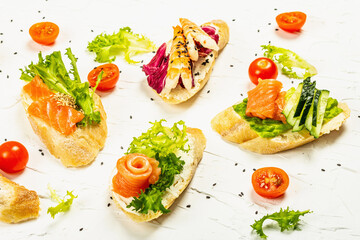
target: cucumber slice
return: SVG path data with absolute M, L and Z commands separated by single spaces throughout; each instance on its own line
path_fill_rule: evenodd
M 321 90 L 321 91 L 317 105 L 318 106 L 315 106 L 315 101 L 314 104 L 314 109 L 317 107 L 316 113 L 317 111 L 316 118 L 316 123 L 315 121 L 316 126 L 314 126 L 314 121 L 313 123 L 312 130 L 311 128 L 310 134 L 317 138 L 320 136 L 320 132 L 323 124 L 323 120 L 326 109 L 328 99 L 329 95 L 329 91 L 327 90 Z M 315 119 L 315 117 L 313 114 L 313 119 Z
M 304 106 L 306 102 L 307 97 L 309 94 L 310 87 L 311 83 L 310 78 L 306 78 L 303 82 L 304 85 L 303 86 L 299 101 L 296 107 L 296 108 L 295 112 L 294 117 L 298 117 L 302 115 L 301 114 L 303 110 Z
M 292 126 L 294 126 L 295 123 L 294 114 L 300 98 L 303 87 L 303 83 L 300 83 L 296 90 L 295 91 L 286 104 L 282 113 L 283 113 L 286 118 L 287 123 L 288 123 Z
M 315 91 L 313 99 L 311 106 L 309 110 L 309 112 L 306 119 L 305 124 L 306 129 L 310 132 L 312 129 L 312 127 L 313 115 L 317 116 L 316 115 L 317 111 L 316 113 L 317 108 L 316 107 L 314 112 L 314 104 L 315 100 L 317 103 L 321 92 L 322 91 L 316 90 Z

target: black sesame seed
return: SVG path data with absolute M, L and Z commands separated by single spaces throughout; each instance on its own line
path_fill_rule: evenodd
M 0 43 L 3 43 L 3 41 L 2 39 Z
M 239 163 L 235 163 L 235 166 L 239 165 L 237 164 Z
M 101 162 L 101 165 L 103 165 L 103 162 Z
M 185 206 L 188 208 L 189 208 L 192 206 L 190 205 Z
M 274 8 L 275 11 L 277 11 L 277 8 Z
M 240 194 L 237 195 L 240 197 L 242 197 L 242 195 Z
M 269 41 L 269 44 L 271 44 L 271 41 Z
M 357 117 L 360 118 L 360 115 Z M 1 71 L 0 70 L 0 72 L 1 72 Z
M 5 137 L 4 141 L 6 142 L 7 140 Z
M 10 21 L 11 22 L 13 22 L 12 18 Z
M 91 32 L 94 32 L 92 29 Z
M 71 40 L 69 40 L 69 43 L 71 43 Z
M 241 96 L 243 96 L 242 92 L 240 95 Z
M 341 164 L 337 164 L 337 166 L 341 166 Z
M 16 53 L 18 52 L 14 52 L 14 55 L 18 54 Z
M 268 23 L 268 25 L 271 25 L 271 23 Z
M 255 211 L 255 214 L 258 214 L 258 211 Z
M 280 29 L 276 28 L 275 31 L 278 31 Z
M 255 56 L 257 56 L 257 53 L 255 53 Z
M 41 18 L 44 19 L 45 19 L 45 17 Z
M 235 21 L 235 19 L 232 19 L 232 21 Z
M 320 170 L 324 172 L 325 170 L 326 169 L 322 169 Z
M 20 28 L 20 32 L 23 32 L 22 28 L 21 30 Z
M 208 90 L 207 93 L 210 93 L 210 90 Z
M 206 196 L 207 199 L 210 199 L 210 196 Z
M 83 231 L 83 228 L 80 228 L 79 231 Z
M 111 201 L 113 198 L 111 195 L 110 197 Z
M 130 114 L 130 119 L 132 119 L 132 116 Z
M 9 79 L 9 75 L 7 75 L 8 80 Z
M 45 153 L 41 152 L 41 155 L 44 156 L 44 154 Z
M 243 169 L 243 172 L 247 171 L 245 170 L 247 169 Z
M 107 207 L 110 207 L 112 205 L 109 203 L 108 202 Z
M 244 196 L 244 194 L 245 193 L 241 192 L 241 195 Z
M 0 35 L 3 35 L 3 33 L 0 33 Z
M 254 169 L 253 167 L 253 171 L 256 171 L 255 167 Z
M 291 81 L 292 85 L 294 82 L 295 81 Z
M 233 65 L 230 65 L 230 67 L 233 67 Z
M 257 31 L 258 32 L 260 32 L 259 28 Z
M 40 9 L 39 11 L 38 9 L 38 13 L 41 13 Z
M 39 152 L 42 152 L 44 150 L 40 149 L 39 148 Z
M 154 101 L 154 99 L 152 98 L 149 99 L 152 101 Z
M 215 183 L 211 186 L 216 186 L 216 183 Z
M 122 149 L 123 149 L 123 146 L 119 147 Z
M 155 53 L 155 51 L 152 51 L 152 53 Z

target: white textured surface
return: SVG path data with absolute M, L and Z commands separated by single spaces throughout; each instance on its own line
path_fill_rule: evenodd
M 357 186 L 360 168 L 359 158 L 360 150 L 360 45 L 358 4 L 357 0 L 336 2 L 324 1 L 201 1 L 100 1 L 91 0 L 75 1 L 4 1 L 0 3 L 0 42 L 0 112 L 0 142 L 5 139 L 21 141 L 27 148 L 31 157 L 27 168 L 21 175 L 6 175 L 11 179 L 31 189 L 36 190 L 41 197 L 41 214 L 37 220 L 14 225 L 0 224 L 1 239 L 234 239 L 257 239 L 249 225 L 262 216 L 288 206 L 300 210 L 311 209 L 313 213 L 303 217 L 302 231 L 280 233 L 277 229 L 265 229 L 270 239 L 360 239 L 359 203 L 360 192 Z M 26 118 L 18 96 L 24 82 L 19 80 L 20 73 L 19 69 L 33 61 L 37 61 L 37 54 L 40 50 L 47 54 L 70 47 L 78 58 L 78 65 L 81 77 L 85 82 L 88 71 L 99 64 L 93 62 L 94 55 L 86 51 L 87 42 L 102 32 L 111 33 L 121 27 L 130 26 L 134 32 L 144 34 L 154 41 L 158 46 L 172 37 L 172 26 L 178 24 L 178 17 L 186 17 L 199 24 L 217 18 L 225 20 L 230 28 L 230 42 L 218 58 L 210 80 L 201 93 L 187 103 L 177 106 L 167 105 L 160 100 L 147 85 L 139 64 L 132 67 L 119 58 L 115 62 L 122 71 L 119 81 L 114 91 L 100 94 L 108 116 L 109 135 L 104 149 L 92 165 L 79 169 L 66 169 L 51 155 L 33 132 Z M 319 73 L 315 78 L 319 88 L 329 89 L 332 96 L 347 103 L 352 111 L 351 116 L 341 130 L 297 149 L 269 156 L 263 156 L 245 151 L 222 140 L 210 127 L 210 121 L 217 113 L 241 99 L 252 86 L 246 73 L 251 61 L 261 54 L 260 45 L 270 42 L 274 45 L 290 49 L 302 56 L 315 66 Z M 205 154 L 189 187 L 172 207 L 172 213 L 151 223 L 136 224 L 114 209 L 108 194 L 108 186 L 110 174 L 118 158 L 122 156 L 131 140 L 149 127 L 148 121 L 166 118 L 170 124 L 181 119 L 189 126 L 201 128 L 208 140 Z M 276 166 L 286 170 L 290 177 L 290 185 L 285 196 L 275 200 L 262 199 L 253 192 L 250 180 L 253 167 Z M 55 45 L 49 47 L 37 45 L 29 38 L 28 29 L 34 22 L 53 21 L 60 26 L 60 34 Z M 291 34 L 276 30 L 275 16 L 281 12 L 299 10 L 307 13 L 308 18 L 301 34 Z M 55 204 L 50 200 L 47 188 L 48 183 L 62 194 L 72 189 L 78 196 L 69 212 L 52 219 L 46 212 L 48 207 Z M 286 89 L 292 85 L 290 80 L 280 74 L 279 78 L 284 84 Z M 148 62 L 153 53 L 137 58 Z M 40 155 L 39 148 L 44 149 L 45 156 Z M 243 191 L 244 197 L 238 196 Z

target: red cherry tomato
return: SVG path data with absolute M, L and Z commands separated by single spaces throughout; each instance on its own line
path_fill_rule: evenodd
M 41 22 L 35 24 L 30 27 L 29 32 L 30 35 L 32 39 L 36 42 L 40 44 L 49 45 L 54 43 L 59 33 L 59 27 L 55 24 L 51 22 Z
M 278 75 L 278 70 L 276 65 L 272 60 L 268 58 L 263 57 L 261 58 L 255 59 L 250 65 L 248 70 L 249 76 L 251 81 L 256 85 L 258 84 L 258 80 L 259 78 L 264 79 L 276 79 Z
M 289 178 L 285 171 L 279 168 L 273 167 L 264 167 L 266 168 L 261 168 L 255 171 L 252 176 L 252 184 L 254 189 L 256 193 L 263 197 L 270 198 L 276 198 L 284 194 L 289 184 Z
M 306 19 L 306 14 L 301 12 L 286 12 L 288 13 L 283 13 L 278 15 L 276 18 L 276 20 L 280 28 L 286 31 L 290 32 L 299 31 L 305 23 Z
M 9 141 L 0 145 L 0 169 L 8 173 L 13 173 L 21 171 L 25 168 L 29 158 L 28 152 L 26 148 L 20 143 L 15 141 Z
M 90 86 L 95 87 L 96 85 L 97 78 L 101 71 L 105 72 L 102 74 L 102 78 L 97 88 L 97 90 L 103 90 L 101 91 L 108 90 L 114 88 L 119 78 L 119 71 L 118 67 L 114 64 L 109 63 L 111 64 L 105 64 L 97 67 L 92 70 L 88 75 L 88 80 L 90 84 Z

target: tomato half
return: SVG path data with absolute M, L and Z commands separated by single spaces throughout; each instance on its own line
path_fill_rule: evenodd
M 276 17 L 276 20 L 280 28 L 286 31 L 291 32 L 298 31 L 302 28 L 305 23 L 306 19 L 306 14 L 302 12 L 289 12 L 280 14 Z
M 49 45 L 54 43 L 59 33 L 59 27 L 55 24 L 51 22 L 41 22 L 35 24 L 30 27 L 29 32 L 30 35 L 32 39 L 36 42 L 40 44 Z
M 101 71 L 104 71 L 102 78 L 97 88 L 97 90 L 103 90 L 101 91 L 108 90 L 114 88 L 119 78 L 119 70 L 117 66 L 118 65 L 113 64 L 109 63 L 111 64 L 105 64 L 97 67 L 92 70 L 88 75 L 88 80 L 90 84 L 90 86 L 95 87 L 98 75 L 99 75 Z
M 273 167 L 264 167 L 266 168 L 261 168 L 255 171 L 252 176 L 252 184 L 254 189 L 256 193 L 263 197 L 270 198 L 276 198 L 284 194 L 289 184 L 289 178 L 286 172 L 279 168 Z
M 13 173 L 21 171 L 25 168 L 29 157 L 27 149 L 20 143 L 15 141 L 9 141 L 0 145 L 0 169 L 8 173 Z
M 255 59 L 250 65 L 248 71 L 250 79 L 256 86 L 258 84 L 258 80 L 259 78 L 264 79 L 276 79 L 278 75 L 278 70 L 276 65 L 272 60 L 268 58 L 262 57 L 263 58 L 259 58 Z

